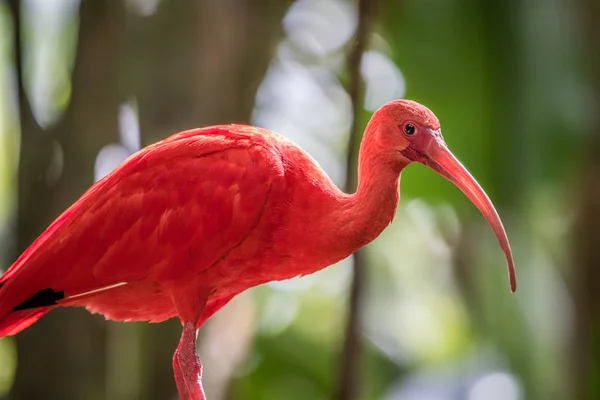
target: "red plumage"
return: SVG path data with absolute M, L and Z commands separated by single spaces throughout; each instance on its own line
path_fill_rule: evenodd
M 212 303 L 223 305 L 223 300 L 250 286 L 264 282 L 268 278 L 263 274 L 247 274 L 248 270 L 259 267 L 246 260 L 260 257 L 264 263 L 284 255 L 274 253 L 271 244 L 275 232 L 267 227 L 277 225 L 286 212 L 274 205 L 285 203 L 283 197 L 292 194 L 285 186 L 284 161 L 290 166 L 296 165 L 294 158 L 309 158 L 299 150 L 286 159 L 282 155 L 291 144 L 279 136 L 258 128 L 230 125 L 187 131 L 136 153 L 114 171 L 94 185 L 47 229 L 1 278 L 0 303 L 0 333 L 15 334 L 19 319 L 7 318 L 11 309 L 45 287 L 63 291 L 65 296 L 60 305 L 80 305 L 113 319 L 161 321 L 177 315 L 171 297 L 188 285 L 194 290 L 204 286 L 229 287 L 222 291 L 215 289 L 206 311 L 213 310 Z M 68 299 L 74 296 L 123 283 L 127 284 L 105 291 Z M 281 279 L 297 273 L 292 270 L 281 274 Z
M 365 132 L 359 156 L 359 184 L 356 194 L 346 194 L 339 190 L 310 156 L 285 138 L 264 129 L 242 125 L 224 125 L 182 132 L 137 152 L 111 173 L 95 184 L 54 222 L 18 259 L 0 279 L 0 337 L 18 333 L 56 306 L 82 306 L 116 320 L 159 322 L 178 315 L 184 326 L 184 333 L 174 358 L 174 368 L 181 398 L 204 398 L 199 381 L 201 366 L 194 353 L 194 343 L 198 327 L 236 294 L 261 283 L 312 273 L 346 257 L 375 238 L 393 219 L 399 199 L 399 174 L 408 163 L 417 161 L 429 166 L 459 186 L 483 212 L 497 234 L 509 262 L 511 285 L 515 287 L 514 272 L 510 250 L 501 222 L 485 193 L 447 149 L 439 131 L 439 121 L 430 110 L 414 102 L 402 100 L 389 103 L 375 113 Z

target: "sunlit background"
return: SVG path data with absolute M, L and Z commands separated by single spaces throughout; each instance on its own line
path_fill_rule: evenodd
M 392 99 L 408 98 L 423 102 L 439 116 L 447 143 L 487 191 L 502 216 L 515 254 L 520 287 L 515 295 L 509 293 L 504 256 L 483 217 L 456 188 L 423 166 L 409 166 L 402 177 L 402 200 L 394 223 L 366 249 L 367 276 L 363 310 L 360 400 L 551 400 L 600 398 L 600 266 L 600 190 L 599 145 L 600 51 L 600 8 L 595 0 L 380 0 L 375 27 L 360 66 L 365 87 L 361 126 L 379 106 Z M 219 123 L 244 122 L 268 128 L 287 136 L 309 152 L 341 187 L 345 182 L 349 132 L 353 116 L 349 94 L 347 60 L 358 22 L 357 3 L 349 0 L 197 0 L 0 0 L 0 250 L 3 270 L 62 211 L 86 189 L 136 150 L 182 129 Z M 313 275 L 254 288 L 235 299 L 202 329 L 199 344 L 208 399 L 331 399 L 337 390 L 352 259 Z M 109 323 L 82 310 L 56 310 L 17 337 L 0 339 L 0 399 L 173 399 L 176 395 L 170 361 L 181 331 L 177 320 L 160 325 Z M 16 73 L 17 28 L 22 38 L 22 75 Z

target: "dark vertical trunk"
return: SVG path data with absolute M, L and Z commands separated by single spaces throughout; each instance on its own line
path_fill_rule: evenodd
M 71 103 L 60 122 L 54 127 L 46 131 L 40 128 L 33 117 L 23 86 L 23 69 L 21 53 L 22 35 L 20 23 L 15 24 L 21 127 L 21 150 L 18 183 L 17 251 L 21 252 L 44 230 L 47 225 L 93 183 L 94 160 L 102 146 L 117 139 L 117 108 L 119 100 L 117 77 L 118 36 L 122 29 L 124 13 L 120 2 L 111 0 L 85 0 L 81 2 L 79 38 L 73 76 Z M 52 313 L 16 337 L 18 349 L 18 371 L 11 395 L 12 399 L 86 399 L 103 398 L 104 372 L 105 327 L 98 316 L 92 316 L 81 310 L 60 310 Z M 15 20 L 19 21 L 20 1 L 11 0 Z
M 245 122 L 249 121 L 256 91 L 266 72 L 281 33 L 281 20 L 291 1 L 263 0 L 248 1 L 236 0 L 212 1 L 205 0 L 194 2 L 162 2 L 156 15 L 151 18 L 130 18 L 129 25 L 133 31 L 128 42 L 128 84 L 137 98 L 144 143 L 150 143 L 177 131 L 214 123 Z
M 364 52 L 368 49 L 368 39 L 374 24 L 378 0 L 360 0 L 358 4 L 358 25 L 355 37 L 355 44 L 348 58 L 348 67 L 350 79 L 348 89 L 353 109 L 353 118 L 349 140 L 345 192 L 350 193 L 355 192 L 358 181 L 358 150 L 362 135 L 362 128 L 361 123 L 364 106 L 364 85 L 361 74 L 361 63 Z M 367 274 L 364 253 L 360 250 L 354 254 L 353 274 L 348 303 L 348 313 L 343 347 L 341 357 L 339 383 L 335 397 L 340 400 L 352 400 L 360 398 L 360 368 L 362 320 L 361 310 L 363 305 L 363 295 L 366 285 Z
M 138 106 L 143 146 L 178 131 L 218 123 L 249 122 L 256 91 L 266 72 L 282 30 L 281 20 L 291 1 L 269 0 L 246 1 L 242 0 L 204 0 L 186 2 L 162 1 L 156 14 L 151 17 L 128 16 L 128 34 L 125 42 L 127 57 L 123 84 L 136 100 Z M 140 348 L 141 378 L 137 387 L 122 393 L 133 393 L 136 398 L 163 400 L 172 397 L 176 392 L 171 365 L 172 357 L 181 333 L 181 326 L 178 320 L 174 319 L 158 325 L 140 325 L 133 335 L 137 336 Z M 132 330 L 124 326 L 116 326 L 114 334 L 117 339 L 120 334 L 130 337 Z
M 600 2 L 593 0 L 579 0 L 580 16 L 586 41 L 586 55 L 594 94 L 594 124 L 592 128 L 592 139 L 586 156 L 588 162 L 583 174 L 583 179 L 576 193 L 580 196 L 577 203 L 577 211 L 573 249 L 574 253 L 573 288 L 575 311 L 575 325 L 572 338 L 572 362 L 571 375 L 573 383 L 571 399 L 600 399 L 600 219 L 600 40 L 600 25 L 598 21 L 600 17 Z
M 578 207 L 574 238 L 575 242 L 573 248 L 575 265 L 573 281 L 573 294 L 575 309 L 575 325 L 572 335 L 572 363 L 571 374 L 573 385 L 572 399 L 600 399 L 600 301 L 598 297 L 600 290 L 600 212 L 600 126 L 596 126 L 589 164 L 578 193 L 582 194 L 578 202 Z

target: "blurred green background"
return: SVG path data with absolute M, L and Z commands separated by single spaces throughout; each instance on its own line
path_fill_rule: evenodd
M 424 103 L 440 117 L 447 144 L 487 191 L 503 218 L 516 258 L 520 289 L 512 296 L 508 289 L 504 257 L 483 217 L 456 188 L 423 166 L 409 166 L 402 177 L 402 199 L 394 224 L 366 249 L 366 292 L 362 299 L 361 400 L 526 400 L 600 399 L 600 22 L 600 3 L 596 0 L 381 0 L 360 69 L 366 86 L 361 125 L 383 102 L 404 97 Z M 0 0 L 0 267 L 5 270 L 44 228 L 93 183 L 134 151 L 180 130 L 217 123 L 244 122 L 266 127 L 287 136 L 311 153 L 339 185 L 343 187 L 352 107 L 347 91 L 347 60 L 357 25 L 357 3 L 347 0 Z M 352 260 L 347 260 L 314 275 L 255 288 L 236 298 L 202 329 L 199 344 L 208 399 L 330 399 L 337 390 Z M 173 399 L 176 395 L 170 361 L 181 331 L 177 320 L 158 325 L 107 322 L 78 308 L 54 311 L 17 337 L 0 339 L 0 399 Z

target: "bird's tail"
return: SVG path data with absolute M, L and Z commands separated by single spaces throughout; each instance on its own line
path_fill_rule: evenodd
M 45 314 L 50 311 L 52 307 L 42 307 L 16 311 L 11 311 L 3 316 L 0 317 L 0 338 L 6 336 L 14 335 L 28 327 L 37 321 Z
M 39 306 L 40 304 L 37 300 L 40 296 L 34 296 L 28 300 L 11 308 L 6 305 L 11 303 L 6 300 L 12 296 L 8 291 L 10 285 L 6 285 L 8 280 L 5 273 L 5 276 L 0 277 L 0 338 L 6 336 L 14 335 L 33 324 L 49 311 L 55 307 L 51 306 Z

